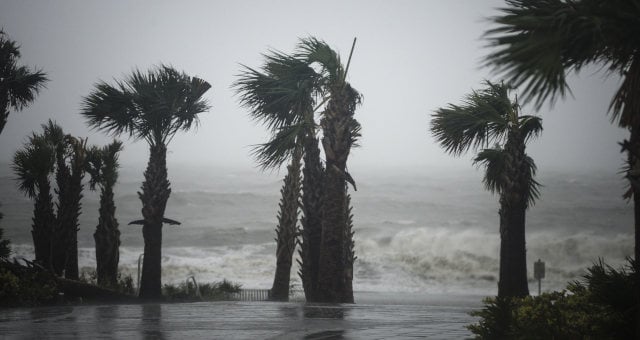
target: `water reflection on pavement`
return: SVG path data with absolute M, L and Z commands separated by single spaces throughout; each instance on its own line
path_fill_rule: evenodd
M 272 302 L 203 302 L 199 303 L 165 304 L 69 306 L 44 307 L 28 309 L 0 309 L 0 336 L 10 338 L 105 338 L 162 339 L 386 339 L 420 338 L 441 339 L 458 339 L 472 336 L 464 326 L 476 320 L 467 314 L 472 309 L 478 308 L 477 304 L 456 303 L 449 306 L 445 303 L 433 304 L 369 304 L 337 305 L 307 304 L 299 302 L 284 303 Z

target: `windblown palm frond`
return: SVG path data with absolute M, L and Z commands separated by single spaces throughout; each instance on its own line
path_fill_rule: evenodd
M 454 155 L 459 155 L 472 148 L 477 149 L 504 138 L 508 129 L 510 116 L 512 111 L 512 105 L 508 95 L 508 89 L 506 85 L 487 82 L 488 87 L 482 90 L 473 92 L 467 96 L 461 106 L 452 104 L 447 107 L 438 109 L 432 117 L 431 130 L 436 139 L 446 151 Z
M 103 187 L 112 185 L 117 182 L 118 173 L 115 170 L 119 167 L 118 160 L 118 154 L 123 148 L 122 142 L 115 140 L 111 143 L 102 147 L 93 146 L 87 150 L 85 171 L 90 174 L 89 184 L 91 190 L 95 190 L 97 186 Z
M 519 128 L 525 140 L 525 144 L 530 138 L 537 138 L 541 134 L 543 130 L 542 123 L 542 118 L 535 116 L 528 115 L 524 115 L 519 117 Z
M 296 149 L 301 145 L 303 137 L 308 128 L 305 123 L 299 123 L 294 125 L 284 126 L 274 133 L 272 137 L 268 142 L 254 146 L 252 153 L 253 154 L 262 170 L 273 169 L 277 169 L 291 157 Z
M 333 84 L 337 84 L 344 81 L 345 74 L 345 70 L 342 65 L 340 58 L 337 52 L 332 49 L 326 42 L 313 37 L 310 37 L 301 39 L 298 45 L 298 53 L 296 53 L 296 57 L 306 61 L 309 64 L 317 63 L 321 68 L 322 79 L 325 79 L 326 84 L 323 84 L 325 88 Z
M 187 130 L 198 123 L 198 115 L 210 109 L 207 103 L 202 97 L 206 91 L 210 89 L 211 85 L 202 79 L 191 77 L 168 66 L 162 65 L 143 74 L 138 69 L 122 82 L 118 81 L 113 86 L 103 82 L 96 84 L 96 89 L 87 97 L 83 101 L 81 114 L 85 116 L 88 124 L 95 128 L 107 131 L 114 135 L 126 133 L 133 137 L 147 140 L 151 144 L 167 144 L 178 130 Z
M 497 147 L 482 150 L 477 154 L 473 161 L 474 165 L 484 166 L 486 170 L 483 180 L 486 189 L 493 193 L 501 193 L 508 179 L 506 176 L 507 172 L 505 170 L 507 154 L 506 151 L 498 146 Z
M 597 0 L 583 0 L 577 1 L 555 0 L 540 1 L 534 0 L 507 0 L 508 7 L 501 9 L 502 15 L 491 18 L 498 26 L 486 32 L 490 47 L 495 48 L 486 58 L 486 64 L 492 66 L 514 86 L 521 88 L 525 102 L 533 100 L 538 108 L 548 99 L 553 103 L 559 95 L 563 96 L 570 90 L 566 80 L 567 74 L 573 71 L 579 71 L 589 63 L 599 62 L 609 67 L 610 71 L 625 72 L 633 60 L 640 44 L 640 0 L 612 0 L 604 2 Z M 614 115 L 618 113 L 616 108 Z
M 263 123 L 271 130 L 277 130 L 285 126 L 297 124 L 302 121 L 315 102 L 315 93 L 318 87 L 318 76 L 308 64 L 296 58 L 272 50 L 271 53 L 264 56 L 267 60 L 261 71 L 245 66 L 233 86 L 240 97 L 241 104 L 250 109 L 251 115 L 254 119 Z
M 9 39 L 4 31 L 0 30 L 0 96 L 3 96 L 9 105 L 16 110 L 21 110 L 33 101 L 40 90 L 44 88 L 48 80 L 45 73 L 40 70 L 33 71 L 24 66 L 17 66 L 17 62 L 20 57 L 19 47 L 15 41 Z
M 48 177 L 53 170 L 55 161 L 55 151 L 51 144 L 42 136 L 34 133 L 29 139 L 22 149 L 17 151 L 14 156 L 12 168 L 17 177 L 18 185 L 19 190 L 25 193 L 28 197 L 32 198 L 36 196 L 40 179 Z
M 526 192 L 527 202 L 527 206 L 533 206 L 540 195 L 539 189 L 542 185 L 537 181 L 536 182 L 535 176 L 537 171 L 537 167 L 533 159 L 529 156 L 525 154 L 525 162 L 527 171 L 525 172 L 527 181 L 527 186 L 528 190 Z

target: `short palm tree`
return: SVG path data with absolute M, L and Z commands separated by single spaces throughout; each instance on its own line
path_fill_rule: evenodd
M 310 65 L 315 64 L 320 67 L 320 85 L 327 103 L 321 115 L 320 125 L 323 133 L 322 143 L 325 154 L 324 195 L 322 210 L 322 237 L 320 249 L 318 281 L 318 300 L 324 302 L 353 302 L 353 295 L 349 288 L 352 284 L 352 274 L 346 270 L 353 265 L 347 263 L 346 249 L 351 240 L 345 238 L 352 234 L 346 232 L 348 226 L 347 181 L 353 182 L 347 170 L 347 160 L 351 149 L 360 135 L 360 125 L 354 117 L 355 109 L 361 102 L 361 96 L 346 80 L 351 54 L 345 68 L 338 54 L 326 42 L 312 38 L 301 40 L 299 57 Z
M 54 169 L 55 159 L 55 150 L 44 136 L 34 133 L 25 144 L 23 148 L 15 153 L 12 166 L 20 191 L 24 192 L 28 197 L 34 199 L 34 212 L 32 228 L 32 232 L 35 254 L 35 261 L 47 269 L 52 269 L 52 249 L 51 240 L 54 227 L 56 221 L 53 206 L 53 199 L 51 191 L 50 175 Z
M 250 109 L 252 117 L 266 125 L 272 133 L 271 139 L 266 143 L 260 145 L 253 151 L 262 169 L 276 169 L 290 159 L 284 181 L 278 215 L 277 240 L 277 262 L 271 298 L 278 300 L 288 300 L 291 264 L 296 244 L 299 208 L 301 205 L 304 215 L 302 222 L 303 228 L 301 275 L 307 300 L 312 300 L 314 286 L 311 278 L 315 268 L 311 262 L 317 263 L 318 256 L 311 251 L 308 234 L 317 235 L 318 245 L 320 238 L 320 217 L 318 212 L 321 196 L 317 192 L 321 187 L 322 166 L 320 162 L 313 108 L 316 98 L 318 76 L 312 68 L 303 61 L 279 52 L 272 51 L 265 56 L 266 62 L 260 71 L 245 66 L 235 85 L 241 104 Z M 300 194 L 300 160 L 304 157 L 304 193 Z
M 91 190 L 96 190 L 96 186 L 100 188 L 100 203 L 98 224 L 94 236 L 96 247 L 96 261 L 97 283 L 102 286 L 108 286 L 115 287 L 117 283 L 119 257 L 120 233 L 115 215 L 114 191 L 113 190 L 118 178 L 118 153 L 122 150 L 123 144 L 115 139 L 112 143 L 101 148 L 94 146 L 89 149 L 87 153 L 86 170 L 90 176 L 89 186 Z
M 9 114 L 12 109 L 17 111 L 21 110 L 34 101 L 37 94 L 45 85 L 48 80 L 45 73 L 40 70 L 31 70 L 25 66 L 18 66 L 17 63 L 20 57 L 19 45 L 14 41 L 8 38 L 5 32 L 0 29 L 0 132 L 1 134 L 7 122 Z
M 539 107 L 549 98 L 553 102 L 558 96 L 563 97 L 570 89 L 566 80 L 568 72 L 578 72 L 587 65 L 594 64 L 607 67 L 611 73 L 623 77 L 621 85 L 611 102 L 610 109 L 613 121 L 630 131 L 630 138 L 622 143 L 622 151 L 627 153 L 627 167 L 626 176 L 630 183 L 630 188 L 624 197 L 633 198 L 635 215 L 635 258 L 636 272 L 640 272 L 640 198 L 640 95 L 640 19 L 640 0 L 578 0 L 574 1 L 562 0 L 541 1 L 529 0 L 509 0 L 506 7 L 501 9 L 501 14 L 491 19 L 497 26 L 486 33 L 492 50 L 485 60 L 515 86 L 524 85 L 523 100 L 534 100 Z M 640 338 L 640 309 L 637 314 L 637 338 Z M 640 280 L 636 286 L 636 296 L 640 296 Z
M 528 140 L 539 135 L 542 131 L 541 118 L 520 114 L 520 107 L 517 102 L 512 102 L 509 96 L 509 87 L 503 84 L 494 84 L 487 81 L 485 89 L 475 91 L 466 97 L 462 105 L 451 104 L 447 107 L 438 109 L 432 117 L 431 130 L 435 138 L 448 153 L 457 156 L 471 149 L 480 151 L 474 159 L 474 163 L 483 165 L 486 170 L 483 181 L 487 189 L 500 195 L 500 266 L 498 292 L 498 297 L 521 297 L 529 294 L 527 281 L 525 231 L 525 219 L 526 211 L 539 196 L 538 183 L 535 179 L 536 168 L 534 162 L 525 152 L 525 147 Z M 495 143 L 495 148 L 483 148 Z
M 142 202 L 143 228 L 143 237 L 145 242 L 143 267 L 140 288 L 140 298 L 159 298 L 161 294 L 161 262 L 162 228 L 163 222 L 173 222 L 164 217 L 166 204 L 171 192 L 167 176 L 166 159 L 167 146 L 178 131 L 188 130 L 198 123 L 198 114 L 208 111 L 209 107 L 202 97 L 212 86 L 202 79 L 191 77 L 168 66 L 162 65 L 145 74 L 137 70 L 124 80 L 112 85 L 102 82 L 97 84 L 95 90 L 84 99 L 81 113 L 86 119 L 90 126 L 106 131 L 114 135 L 127 134 L 138 139 L 146 140 L 150 148 L 149 162 L 144 174 L 145 179 L 139 196 Z

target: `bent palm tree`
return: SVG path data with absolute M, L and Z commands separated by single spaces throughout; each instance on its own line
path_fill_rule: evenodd
M 120 232 L 118 228 L 118 222 L 115 216 L 115 210 L 114 195 L 113 188 L 117 182 L 119 165 L 118 162 L 118 154 L 122 149 L 122 143 L 114 139 L 112 143 L 101 148 L 94 146 L 87 152 L 86 170 L 90 175 L 90 189 L 95 190 L 98 186 L 100 189 L 100 203 L 98 224 L 94 236 L 96 247 L 96 263 L 97 281 L 98 285 L 115 287 L 117 281 L 119 258 Z
M 39 263 L 46 268 L 52 269 L 52 250 L 51 239 L 55 221 L 53 206 L 53 198 L 51 194 L 51 185 L 49 177 L 54 168 L 55 158 L 55 151 L 51 145 L 43 136 L 34 133 L 22 149 L 17 151 L 14 156 L 12 167 L 17 179 L 19 189 L 29 197 L 35 200 L 32 230 L 32 235 L 35 253 L 35 261 Z
M 624 196 L 634 201 L 635 259 L 636 272 L 640 272 L 640 198 L 640 95 L 640 19 L 640 0 L 612 0 L 608 1 L 590 0 L 567 1 L 555 0 L 542 2 L 533 0 L 508 0 L 508 7 L 501 9 L 502 14 L 492 19 L 498 26 L 487 32 L 489 43 L 495 50 L 486 57 L 486 62 L 504 75 L 506 79 L 516 86 L 524 85 L 524 100 L 535 100 L 538 107 L 549 98 L 553 102 L 558 96 L 563 97 L 570 89 L 566 79 L 568 72 L 579 71 L 588 64 L 597 64 L 607 67 L 611 74 L 619 74 L 623 79 L 620 87 L 612 99 L 609 110 L 619 126 L 630 130 L 630 137 L 622 143 L 622 151 L 627 153 L 627 167 L 626 176 L 630 183 L 630 188 Z M 640 338 L 640 309 L 637 314 L 636 338 Z M 636 285 L 636 296 L 640 298 L 640 280 Z
M 435 138 L 448 153 L 457 156 L 471 149 L 480 150 L 483 146 L 496 143 L 495 147 L 481 150 L 474 159 L 474 163 L 485 166 L 486 171 L 483 181 L 487 189 L 500 195 L 500 267 L 498 287 L 498 297 L 525 296 L 529 294 L 527 280 L 526 262 L 525 221 L 526 210 L 539 197 L 538 184 L 534 177 L 536 170 L 534 162 L 525 152 L 526 143 L 530 138 L 538 136 L 542 130 L 541 118 L 520 114 L 520 108 L 517 102 L 512 103 L 508 94 L 509 88 L 502 84 L 493 84 L 487 81 L 487 87 L 480 91 L 475 91 L 466 97 L 463 106 L 451 104 L 447 107 L 436 110 L 431 123 L 431 130 Z
M 11 109 L 19 111 L 34 101 L 35 97 L 48 80 L 45 74 L 40 70 L 33 71 L 24 66 L 18 66 L 17 62 L 20 57 L 19 47 L 15 41 L 11 40 L 7 37 L 6 33 L 0 30 L 0 132 L 1 134 L 6 124 Z
M 323 133 L 322 143 L 326 159 L 324 182 L 324 195 L 322 211 L 322 236 L 319 262 L 318 285 L 318 299 L 323 302 L 353 302 L 353 295 L 351 290 L 352 274 L 346 270 L 353 265 L 346 262 L 351 257 L 345 252 L 352 240 L 345 238 L 353 235 L 346 231 L 349 227 L 349 213 L 347 197 L 347 181 L 353 182 L 347 171 L 347 160 L 351 149 L 360 135 L 360 125 L 353 117 L 356 108 L 361 102 L 361 96 L 346 80 L 351 54 L 346 68 L 342 65 L 339 55 L 324 42 L 313 38 L 303 39 L 300 45 L 300 57 L 310 64 L 317 63 L 320 67 L 322 93 L 327 94 L 327 104 L 322 113 L 321 125 Z
M 266 56 L 266 62 L 261 71 L 245 67 L 235 85 L 237 92 L 241 95 L 240 102 L 249 109 L 253 118 L 264 123 L 272 132 L 271 140 L 259 146 L 253 151 L 262 169 L 279 168 L 287 159 L 291 159 L 281 192 L 282 196 L 278 216 L 279 222 L 277 230 L 277 263 L 272 292 L 272 298 L 280 300 L 288 299 L 291 265 L 296 243 L 298 208 L 301 204 L 303 212 L 302 229 L 303 238 L 301 254 L 301 276 L 307 300 L 313 301 L 315 286 L 312 276 L 317 276 L 317 264 L 320 235 L 320 217 L 319 210 L 321 195 L 317 194 L 321 187 L 322 166 L 320 160 L 313 110 L 316 98 L 318 74 L 302 60 L 277 52 L 272 52 Z M 300 157 L 304 158 L 303 179 L 304 191 L 300 194 Z M 314 237 L 318 240 L 314 249 L 309 240 Z
M 95 90 L 83 100 L 82 113 L 86 118 L 89 125 L 116 135 L 125 133 L 133 137 L 146 140 L 149 145 L 150 153 L 148 164 L 144 174 L 145 179 L 142 185 L 142 191 L 138 193 L 142 202 L 143 228 L 143 237 L 145 242 L 143 268 L 140 289 L 140 298 L 157 298 L 161 296 L 161 260 L 162 228 L 163 222 L 170 222 L 164 216 L 167 201 L 170 195 L 170 184 L 167 177 L 166 158 L 167 146 L 178 131 L 188 130 L 198 122 L 198 114 L 207 111 L 209 107 L 202 96 L 212 86 L 202 79 L 191 77 L 168 66 L 163 65 L 150 71 L 146 74 L 136 71 L 122 82 L 116 82 L 115 86 L 102 82 L 98 83 Z

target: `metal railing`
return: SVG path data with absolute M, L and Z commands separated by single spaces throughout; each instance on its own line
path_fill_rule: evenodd
M 271 294 L 269 289 L 241 289 L 239 292 L 230 294 L 230 299 L 238 301 L 266 301 L 270 300 Z

